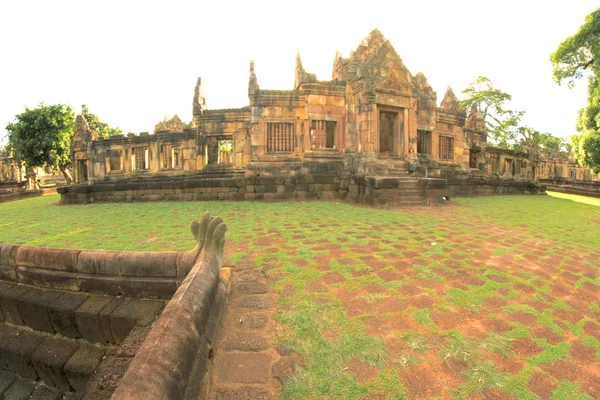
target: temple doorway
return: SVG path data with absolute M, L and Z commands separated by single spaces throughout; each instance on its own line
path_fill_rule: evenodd
M 389 156 L 394 154 L 394 140 L 395 124 L 397 117 L 397 113 L 387 112 L 379 112 L 379 156 Z

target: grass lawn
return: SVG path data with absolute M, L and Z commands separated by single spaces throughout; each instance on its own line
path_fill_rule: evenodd
M 188 225 L 205 210 L 222 217 L 228 225 L 226 256 L 233 262 L 253 263 L 266 272 L 278 297 L 278 342 L 302 355 L 306 363 L 283 387 L 283 397 L 296 399 L 443 398 L 592 399 L 600 390 L 600 206 L 574 201 L 579 196 L 559 195 L 553 196 L 512 196 L 454 199 L 449 206 L 388 210 L 374 209 L 333 202 L 291 202 L 287 203 L 215 202 L 103 204 L 57 207 L 57 195 L 0 204 L 0 243 L 91 249 L 153 251 L 186 250 L 194 246 Z

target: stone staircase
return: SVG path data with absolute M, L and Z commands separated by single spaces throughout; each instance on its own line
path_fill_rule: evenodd
M 164 306 L 164 301 L 100 295 L 42 288 L 0 280 L 0 398 L 9 400 L 26 399 L 95 399 L 111 398 L 111 386 L 116 384 L 126 369 L 153 322 Z
M 426 200 L 422 197 L 419 182 L 417 178 L 407 172 L 408 163 L 404 162 L 398 163 L 398 162 L 388 168 L 388 175 L 400 179 L 399 189 L 398 206 L 418 206 L 426 204 Z

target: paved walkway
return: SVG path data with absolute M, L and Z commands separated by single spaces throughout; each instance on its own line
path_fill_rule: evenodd
M 280 391 L 283 380 L 292 373 L 294 366 L 294 359 L 284 351 L 279 352 L 274 344 L 275 325 L 274 321 L 276 298 L 269 286 L 265 274 L 253 266 L 246 263 L 239 263 L 232 271 L 229 301 L 226 308 L 215 349 L 210 379 L 209 399 L 229 400 L 240 399 L 272 399 Z

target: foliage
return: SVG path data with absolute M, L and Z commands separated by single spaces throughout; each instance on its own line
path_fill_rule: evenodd
M 573 153 L 578 162 L 583 166 L 592 169 L 595 173 L 600 172 L 600 39 L 600 8 L 586 17 L 585 22 L 574 35 L 562 42 L 550 57 L 553 67 L 553 78 L 559 85 L 566 80 L 568 87 L 573 87 L 576 81 L 584 76 L 588 77 L 588 95 L 587 106 L 579 112 L 576 127 L 580 134 L 572 138 Z
M 594 131 L 592 130 L 572 137 L 572 147 L 573 155 L 581 165 L 590 169 L 595 173 L 600 173 L 600 130 Z
M 566 141 L 549 133 L 542 133 L 530 127 L 520 125 L 521 120 L 526 112 L 510 110 L 506 106 L 512 99 L 511 95 L 495 87 L 488 77 L 478 76 L 463 92 L 467 97 L 460 102 L 460 106 L 468 110 L 473 104 L 477 106 L 483 117 L 490 139 L 498 146 L 515 150 L 523 151 L 534 157 L 542 156 L 549 157 L 555 155 L 566 156 L 568 152 Z
M 33 109 L 26 108 L 24 112 L 15 116 L 15 121 L 5 126 L 8 133 L 8 147 L 13 153 L 14 158 L 22 160 L 28 168 L 40 167 L 47 165 L 63 170 L 70 165 L 70 138 L 73 132 L 74 120 L 73 110 L 68 106 L 60 104 L 47 106 L 42 103 L 37 107 Z
M 568 156 L 570 147 L 564 138 L 554 136 L 550 133 L 542 133 L 530 127 L 524 126 L 517 128 L 517 133 L 515 143 L 510 147 L 516 150 L 524 151 L 526 153 L 534 157 L 543 156 L 546 158 L 556 157 L 557 156 L 564 157 Z
M 100 138 L 106 138 L 112 135 L 121 134 L 124 132 L 120 128 L 116 127 L 111 127 L 106 123 L 101 120 L 97 115 L 90 113 L 87 106 L 83 104 L 81 113 L 84 117 L 89 125 L 90 129 L 96 132 Z
M 499 145 L 503 147 L 508 147 L 517 137 L 517 131 L 520 121 L 524 114 L 524 111 L 514 111 L 506 109 L 506 103 L 512 100 L 511 95 L 499 89 L 495 88 L 492 82 L 489 78 L 482 76 L 478 76 L 462 93 L 467 97 L 460 102 L 460 106 L 468 110 L 474 103 L 482 114 L 490 138 Z

